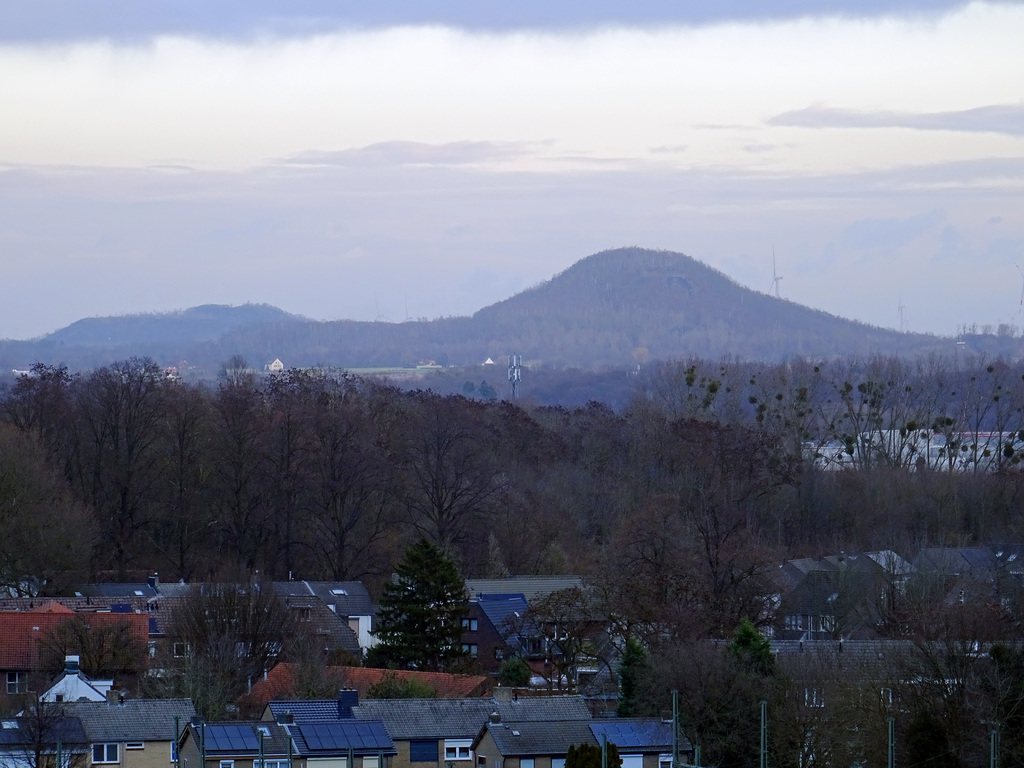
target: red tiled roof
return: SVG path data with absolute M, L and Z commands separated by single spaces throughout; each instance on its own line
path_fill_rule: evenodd
M 52 603 L 48 603 L 32 611 L 0 611 L 0 669 L 13 670 L 29 670 L 35 668 L 38 662 L 38 644 L 40 640 L 75 616 L 79 617 L 90 626 L 109 626 L 120 623 L 128 623 L 134 638 L 144 645 L 148 642 L 148 616 L 144 614 L 129 613 L 83 612 L 78 613 Z
M 39 613 L 69 614 L 73 615 L 76 611 L 55 601 L 49 601 L 39 606 L 31 609 L 30 612 Z
M 327 677 L 333 680 L 337 688 L 356 689 L 362 699 L 374 685 L 381 682 L 386 674 L 395 674 L 399 680 L 415 679 L 436 691 L 438 698 L 462 698 L 482 695 L 488 686 L 489 678 L 482 676 L 356 667 L 333 666 L 325 668 Z M 250 697 L 253 704 L 264 707 L 269 701 L 288 697 L 294 678 L 294 664 L 279 663 L 261 680 L 253 685 Z

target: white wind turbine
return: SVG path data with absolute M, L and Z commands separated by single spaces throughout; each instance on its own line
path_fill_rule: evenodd
M 779 289 L 779 282 L 784 278 L 777 274 L 776 265 L 776 258 L 773 246 L 773 277 L 770 289 L 769 290 L 769 295 L 774 290 L 775 298 L 780 298 Z

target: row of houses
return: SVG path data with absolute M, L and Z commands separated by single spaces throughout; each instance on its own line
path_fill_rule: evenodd
M 596 619 L 577 629 L 585 635 L 586 646 L 574 649 L 570 667 L 562 663 L 566 653 L 566 621 L 538 621 L 530 610 L 557 592 L 582 605 L 588 593 L 579 576 L 529 577 L 467 581 L 468 611 L 462 622 L 462 647 L 468 660 L 464 671 L 493 682 L 504 660 L 513 655 L 525 659 L 532 670 L 535 686 L 568 691 L 614 683 L 610 665 L 597 662 L 615 651 L 606 622 Z M 188 599 L 190 585 L 161 582 L 155 574 L 143 582 L 90 584 L 77 587 L 71 596 L 48 598 L 0 598 L 0 674 L 4 675 L 8 696 L 39 690 L 49 682 L 35 679 L 42 668 L 54 669 L 63 657 L 55 657 L 53 634 L 73 620 L 91 630 L 101 631 L 119 626 L 146 655 L 148 667 L 167 657 L 185 657 L 190 651 L 183 643 L 168 641 L 168 629 L 175 609 Z M 271 584 L 285 607 L 294 630 L 314 637 L 326 658 L 345 665 L 358 665 L 374 645 L 375 606 L 364 584 L 355 581 L 335 582 L 285 581 Z M 275 670 L 272 664 L 264 671 L 265 681 L 253 680 L 254 688 L 265 689 L 263 701 L 287 687 L 288 667 Z M 338 685 L 358 685 L 356 672 L 347 673 Z
M 35 708 L 0 722 L 0 764 L 12 768 L 70 767 L 88 765 L 110 768 L 458 768 L 563 768 L 570 746 L 616 744 L 625 768 L 669 768 L 674 756 L 685 761 L 692 752 L 687 741 L 679 739 L 671 722 L 654 719 L 594 720 L 580 696 L 516 697 L 510 689 L 500 689 L 497 695 L 484 698 L 359 701 L 357 692 L 343 689 L 336 699 L 305 701 L 275 701 L 268 704 L 260 720 L 207 723 L 197 716 L 189 699 L 40 703 Z

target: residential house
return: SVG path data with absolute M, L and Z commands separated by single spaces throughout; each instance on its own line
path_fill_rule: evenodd
M 534 672 L 533 686 L 551 690 L 580 691 L 595 697 L 606 695 L 617 687 L 612 670 L 618 650 L 609 633 L 609 623 L 592 599 L 592 594 L 579 576 L 545 577 L 532 576 L 501 579 L 467 580 L 467 589 L 471 596 L 471 610 L 464 624 L 463 645 L 472 656 L 474 651 L 483 669 L 494 674 L 500 665 L 499 655 L 503 658 L 513 655 L 523 657 Z M 475 618 L 478 622 L 475 632 L 472 623 Z
M 616 745 L 624 768 L 671 768 L 673 753 L 672 722 L 646 718 L 587 721 L 507 721 L 495 713 L 489 718 L 473 741 L 472 749 L 476 757 L 476 768 L 564 768 L 569 747 L 584 745 L 599 746 L 606 741 Z M 681 735 L 679 749 L 681 759 L 689 760 L 693 749 Z
M 337 700 L 271 702 L 264 716 L 279 720 L 288 712 L 296 723 L 322 720 L 332 717 L 343 719 L 350 715 L 359 721 L 381 721 L 394 742 L 396 751 L 393 768 L 474 768 L 475 760 L 471 746 L 482 725 L 492 713 L 521 721 L 540 722 L 554 719 L 589 721 L 591 716 L 584 699 L 579 696 L 559 696 L 513 697 L 511 689 L 496 689 L 497 696 L 488 698 L 367 700 L 357 703 L 355 691 L 344 691 Z
M 854 639 L 867 640 L 878 636 L 879 631 L 893 616 L 908 587 L 914 568 L 905 560 L 890 550 L 860 554 L 842 553 L 819 558 L 804 558 L 786 561 L 775 576 L 778 592 L 774 599 L 776 619 L 772 634 L 780 640 L 795 640 L 800 641 Z
M 71 621 L 81 621 L 87 629 L 105 630 L 123 628 L 129 637 L 138 643 L 143 653 L 149 638 L 149 620 L 146 614 L 131 612 L 116 612 L 111 610 L 75 611 L 52 600 L 27 611 L 0 611 L 0 672 L 6 684 L 6 695 L 24 694 L 35 688 L 39 681 L 31 679 L 45 673 L 43 666 L 51 662 L 49 657 L 57 653 L 60 643 L 51 641 L 62 626 Z
M 205 722 L 197 716 L 189 722 L 179 738 L 179 768 L 302 768 L 301 761 L 295 761 L 295 745 L 286 727 L 275 722 Z
M 85 675 L 79 668 L 79 655 L 66 655 L 65 660 L 64 674 L 49 689 L 40 695 L 40 701 L 55 702 L 93 701 L 97 702 L 106 701 L 113 684 L 113 679 L 107 680 L 92 679 Z
M 58 708 L 42 705 L 34 711 L 18 717 L 0 719 L 0 768 L 36 768 L 41 764 L 62 768 L 80 768 L 85 765 L 88 752 L 88 742 L 79 719 L 63 714 Z
M 359 581 L 330 582 L 284 581 L 272 583 L 275 591 L 285 602 L 298 620 L 302 620 L 305 607 L 314 605 L 310 601 L 315 600 L 336 618 L 336 622 L 330 622 L 321 614 L 317 620 L 312 614 L 310 618 L 337 635 L 334 640 L 336 646 L 359 658 L 376 643 L 372 633 L 375 610 L 367 588 Z M 340 630 L 341 626 L 347 627 L 347 631 Z
M 80 721 L 90 749 L 90 764 L 107 768 L 172 768 L 176 757 L 176 737 L 196 713 L 191 699 L 122 699 L 111 694 L 109 702 L 79 701 L 64 703 L 64 711 Z

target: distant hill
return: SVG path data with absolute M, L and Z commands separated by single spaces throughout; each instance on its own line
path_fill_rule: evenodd
M 209 304 L 169 313 L 138 314 L 110 317 L 82 319 L 47 336 L 45 340 L 59 345 L 90 347 L 184 344 L 215 340 L 232 330 L 291 320 L 303 319 L 266 304 L 248 304 L 236 307 Z
M 0 342 L 0 370 L 27 366 L 33 362 L 63 363 L 72 368 L 88 368 L 133 355 L 149 355 L 164 365 L 176 365 L 185 360 L 199 375 L 212 376 L 222 362 L 239 353 L 257 368 L 278 357 L 288 366 L 330 365 L 347 368 L 411 366 L 428 359 L 442 365 L 475 365 L 490 357 L 500 364 L 507 353 L 519 353 L 527 363 L 564 367 L 596 368 L 691 356 L 778 360 L 794 356 L 828 357 L 855 354 L 920 354 L 952 351 L 953 340 L 924 334 L 900 333 L 845 319 L 743 287 L 719 271 L 680 253 L 627 248 L 605 251 L 586 258 L 546 282 L 465 317 L 401 323 L 313 322 L 265 305 L 238 307 L 205 306 L 174 313 L 83 320 L 35 342 Z M 969 342 L 992 353 L 1020 357 L 1021 340 L 980 337 Z

